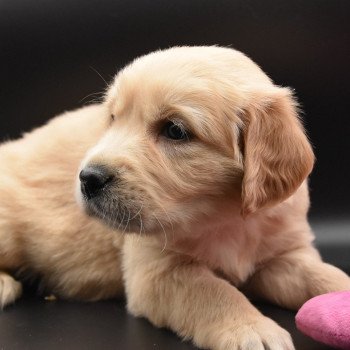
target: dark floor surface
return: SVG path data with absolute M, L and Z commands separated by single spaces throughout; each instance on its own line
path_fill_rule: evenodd
M 173 332 L 163 329 L 157 329 L 144 319 L 137 319 L 127 314 L 124 301 L 113 300 L 88 304 L 59 301 L 52 302 L 37 298 L 30 297 L 20 300 L 13 306 L 4 311 L 0 318 L 0 350 L 39 350 L 43 349 L 56 350 L 62 349 L 69 350 L 119 349 L 142 350 L 155 349 L 174 350 L 196 349 L 190 343 L 182 342 Z M 297 350 L 325 350 L 330 348 L 319 344 L 304 336 L 295 328 L 294 319 L 294 313 L 270 305 L 260 304 L 259 308 L 264 314 L 274 319 L 291 333 Z

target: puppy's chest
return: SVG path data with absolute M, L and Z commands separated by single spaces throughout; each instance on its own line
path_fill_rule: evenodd
M 254 232 L 248 231 L 243 227 L 229 227 L 217 232 L 207 233 L 189 243 L 187 247 L 187 254 L 204 263 L 212 270 L 223 276 L 236 286 L 242 284 L 255 270 L 256 263 L 259 259 L 258 255 L 259 245 L 259 235 Z

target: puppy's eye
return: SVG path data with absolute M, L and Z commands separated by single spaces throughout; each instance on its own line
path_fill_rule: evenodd
M 115 116 L 112 114 L 111 113 L 110 118 L 110 119 L 112 123 L 115 119 Z
M 161 135 L 167 138 L 172 140 L 179 141 L 189 140 L 189 135 L 183 127 L 173 122 L 169 121 L 164 126 L 161 132 Z

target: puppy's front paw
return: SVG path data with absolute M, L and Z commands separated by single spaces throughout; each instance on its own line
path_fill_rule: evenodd
M 226 327 L 217 333 L 210 341 L 212 350 L 295 350 L 290 334 L 270 319 L 266 317 L 261 317 L 254 321 L 247 323 L 247 322 L 240 324 L 236 321 L 238 325 L 231 327 Z
M 9 275 L 5 273 L 0 273 L 0 308 L 2 309 L 9 304 L 13 303 L 16 299 L 20 297 L 22 293 L 22 287 L 21 283 L 17 281 Z

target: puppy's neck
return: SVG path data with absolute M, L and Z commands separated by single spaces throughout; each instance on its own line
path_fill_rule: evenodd
M 247 220 L 251 221 L 251 219 L 244 219 L 240 213 L 240 207 L 237 205 L 223 205 L 212 215 L 203 217 L 191 223 L 190 229 L 182 230 L 176 230 L 168 240 L 165 249 L 188 256 L 206 265 L 211 269 L 227 276 L 230 281 L 238 285 L 245 280 L 254 269 L 254 262 L 252 262 L 251 254 L 252 250 L 256 250 L 258 243 L 254 233 L 247 229 Z M 160 244 L 165 243 L 161 234 L 158 238 Z M 246 252 L 250 252 L 248 257 Z

